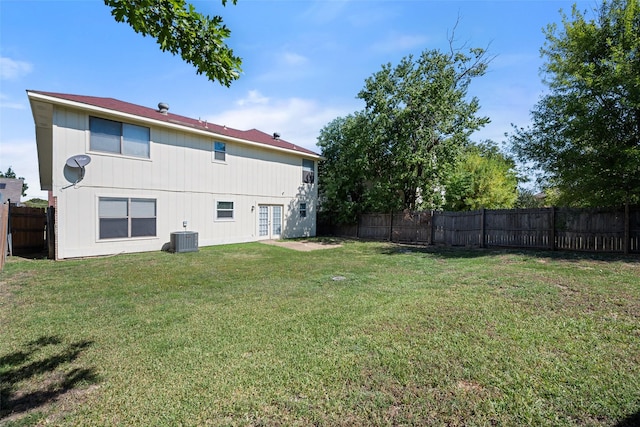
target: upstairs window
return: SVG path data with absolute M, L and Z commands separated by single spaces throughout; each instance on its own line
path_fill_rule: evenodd
M 214 142 L 214 160 L 224 162 L 226 159 L 226 144 L 221 142 Z
M 95 117 L 90 117 L 90 150 L 96 151 L 106 152 L 136 157 L 149 158 L 150 136 L 150 129 L 146 127 L 129 124 Z
M 313 184 L 314 182 L 314 176 L 315 164 L 313 160 L 302 159 L 302 182 L 305 183 Z

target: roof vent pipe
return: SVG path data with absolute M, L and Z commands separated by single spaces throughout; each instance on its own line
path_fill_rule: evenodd
M 166 115 L 168 114 L 169 106 L 167 103 L 160 102 L 158 105 L 158 111 L 162 114 Z

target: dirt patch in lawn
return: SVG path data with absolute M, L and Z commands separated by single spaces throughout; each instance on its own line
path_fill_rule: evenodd
M 336 248 L 341 247 L 342 243 L 338 240 L 269 240 L 265 240 L 261 243 L 284 247 L 299 251 L 307 252 L 317 250 Z

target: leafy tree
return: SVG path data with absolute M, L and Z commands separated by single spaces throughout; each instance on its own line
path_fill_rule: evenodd
M 25 197 L 28 186 L 26 182 L 24 177 L 21 177 L 17 178 L 17 174 L 13 171 L 11 165 L 7 170 L 7 171 L 3 173 L 4 172 L 0 171 L 0 178 L 7 178 L 18 179 L 23 180 L 22 189 L 22 196 Z
M 382 211 L 441 207 L 442 203 L 443 179 L 472 132 L 489 122 L 488 118 L 475 116 L 479 109 L 478 99 L 466 96 L 472 78 L 483 75 L 488 65 L 485 49 L 471 49 L 466 53 L 453 49 L 448 54 L 435 50 L 425 51 L 417 58 L 410 56 L 403 58 L 397 66 L 383 65 L 381 70 L 366 79 L 364 87 L 357 96 L 365 102 L 365 109 L 347 117 L 334 120 L 321 131 L 318 143 L 326 160 L 321 171 L 323 209 L 344 215 L 344 219 L 365 211 Z
M 491 140 L 479 145 L 468 145 L 460 156 L 454 168 L 445 181 L 445 201 L 444 209 L 456 211 L 475 210 L 482 208 L 493 209 L 508 209 L 514 207 L 518 194 L 517 188 L 518 182 L 515 162 L 501 153 L 496 145 Z
M 319 189 L 322 210 L 335 213 L 334 220 L 339 223 L 350 223 L 356 220 L 358 214 L 367 209 L 365 202 L 366 193 L 365 188 L 369 172 L 368 151 L 370 144 L 370 139 L 366 134 L 368 127 L 366 123 L 366 117 L 360 113 L 356 113 L 343 118 L 341 117 L 335 119 L 322 129 L 318 138 L 318 145 L 322 148 L 322 152 L 325 159 L 319 166 L 320 181 L 322 184 Z
M 225 44 L 225 40 L 230 36 L 230 30 L 224 25 L 221 16 L 210 17 L 202 15 L 196 11 L 193 5 L 183 0 L 104 0 L 104 4 L 112 8 L 111 12 L 117 22 L 126 22 L 137 32 L 144 36 L 148 35 L 156 39 L 162 51 L 168 51 L 174 54 L 180 54 L 184 61 L 195 66 L 198 74 L 204 74 L 212 81 L 216 81 L 228 87 L 232 81 L 238 79 L 241 71 L 241 59 L 233 54 L 232 50 Z M 226 6 L 227 0 L 222 0 L 222 5 Z M 235 5 L 238 0 L 231 0 Z
M 536 192 L 531 189 L 525 188 L 519 188 L 517 199 L 515 205 L 516 208 L 524 209 L 531 208 L 541 208 L 545 206 L 545 197 L 539 197 Z
M 440 202 L 441 182 L 444 172 L 454 161 L 460 148 L 467 142 L 470 134 L 490 121 L 487 117 L 476 117 L 479 107 L 478 98 L 466 96 L 472 78 L 485 74 L 488 63 L 485 49 L 471 48 L 466 54 L 459 50 L 446 53 L 435 50 L 425 51 L 416 59 L 411 56 L 403 58 L 397 66 L 383 65 L 382 70 L 367 79 L 364 87 L 358 95 L 366 104 L 365 113 L 369 118 L 374 145 L 379 151 L 380 170 L 389 173 L 388 191 L 381 193 L 389 209 L 410 209 L 439 207 Z
M 24 202 L 25 205 L 29 207 L 38 208 L 45 208 L 45 209 L 49 207 L 49 203 L 48 200 L 37 198 L 33 198 Z
M 542 171 L 540 180 L 544 185 L 555 188 L 560 196 L 560 203 L 585 206 L 610 205 L 640 202 L 640 6 L 638 0 L 612 0 L 603 2 L 599 9 L 594 11 L 595 19 L 588 20 L 574 5 L 570 18 L 563 14 L 561 30 L 550 24 L 545 31 L 546 42 L 541 51 L 546 60 L 543 68 L 550 93 L 542 98 L 532 111 L 532 126 L 516 130 L 510 137 L 514 151 L 522 161 L 529 162 Z

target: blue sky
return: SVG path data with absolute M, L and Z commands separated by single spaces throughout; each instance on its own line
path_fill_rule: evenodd
M 425 49 L 448 50 L 448 40 L 454 28 L 457 46 L 488 47 L 493 60 L 486 75 L 471 83 L 469 94 L 480 98 L 481 114 L 491 117 L 492 123 L 473 136 L 475 140 L 491 139 L 502 143 L 511 123 L 525 127 L 529 122 L 529 112 L 545 90 L 538 71 L 542 63 L 539 52 L 544 42 L 543 27 L 561 19 L 560 8 L 569 15 L 573 1 L 540 1 L 320 0 L 239 0 L 237 5 L 222 6 L 220 1 L 193 2 L 198 10 L 209 15 L 221 15 L 232 33 L 228 43 L 243 60 L 243 75 L 228 88 L 209 81 L 178 57 L 161 51 L 153 39 L 136 34 L 127 24 L 117 22 L 110 16 L 110 9 L 99 0 L 53 1 L 39 0 L 0 0 L 0 170 L 5 171 L 10 165 L 29 185 L 26 199 L 34 197 L 46 198 L 46 193 L 40 192 L 34 126 L 26 94 L 28 89 L 114 98 L 155 108 L 160 101 L 169 103 L 171 112 L 240 129 L 256 128 L 268 133 L 279 132 L 283 139 L 319 152 L 316 141 L 319 131 L 332 120 L 363 108 L 363 103 L 356 98 L 366 79 L 387 63 L 396 64 L 406 55 L 418 55 Z M 578 1 L 580 9 L 594 8 L 596 1 Z

